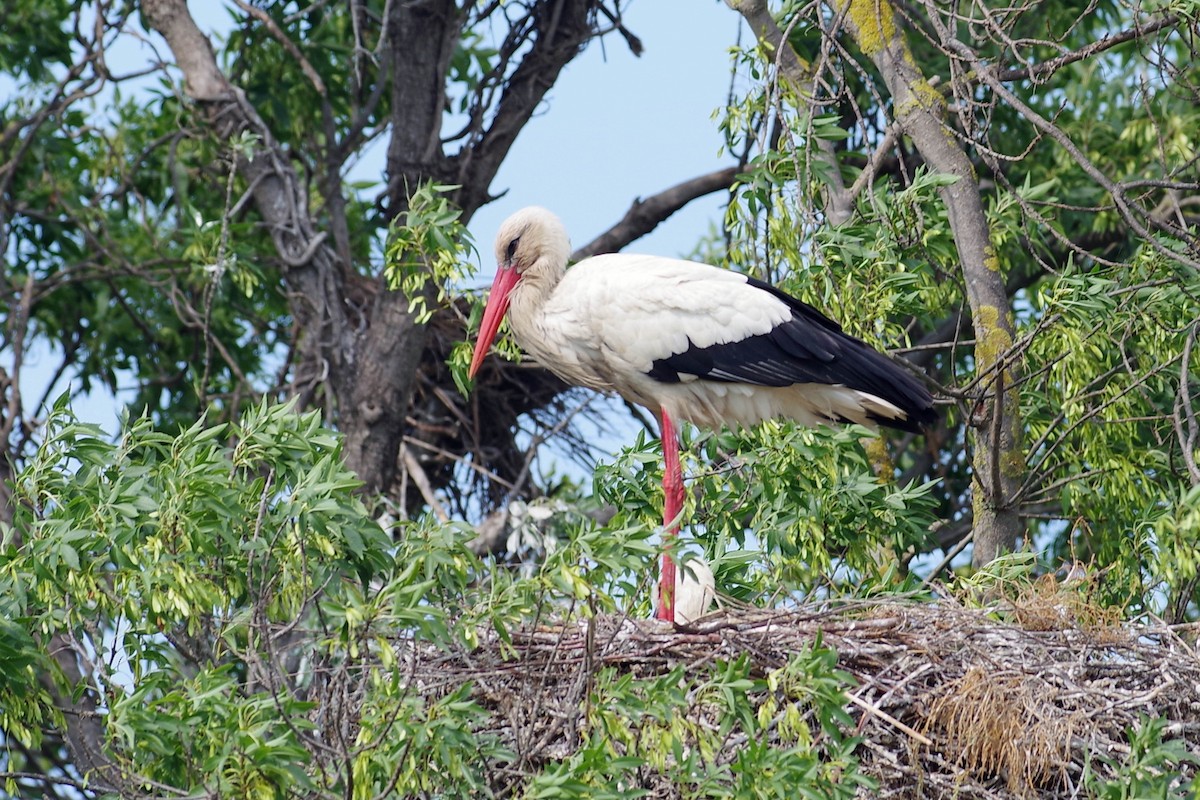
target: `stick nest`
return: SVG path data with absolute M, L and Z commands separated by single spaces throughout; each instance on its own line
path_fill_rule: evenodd
M 1088 796 L 1084 778 L 1110 780 L 1131 757 L 1130 733 L 1154 718 L 1164 719 L 1163 740 L 1181 740 L 1189 753 L 1200 753 L 1200 659 L 1193 643 L 1183 640 L 1191 626 L 1129 625 L 1085 613 L 1063 601 L 1067 593 L 1052 591 L 1024 598 L 1018 605 L 1002 600 L 985 609 L 968 608 L 947 597 L 932 603 L 901 599 L 825 603 L 786 610 L 725 609 L 683 626 L 607 615 L 514 631 L 509 643 L 490 633 L 471 651 L 411 650 L 413 682 L 431 697 L 470 682 L 474 699 L 490 713 L 481 733 L 495 734 L 517 759 L 496 767 L 494 791 L 515 794 L 532 774 L 570 756 L 587 736 L 584 719 L 594 676 L 604 668 L 630 673 L 634 679 L 655 679 L 682 665 L 688 678 L 705 679 L 714 664 L 747 656 L 753 677 L 766 677 L 818 640 L 837 654 L 838 668 L 852 675 L 858 685 L 848 687 L 845 708 L 854 724 L 845 734 L 862 738 L 855 752 L 863 771 L 879 783 L 876 797 L 987 798 Z M 650 797 L 676 797 L 681 793 L 662 773 L 643 768 L 638 774 Z M 690 724 L 720 728 L 711 704 L 699 702 L 687 709 Z M 1178 775 L 1177 788 L 1195 777 L 1196 764 L 1185 761 L 1162 768 Z M 717 758 L 734 759 L 740 727 L 725 724 L 732 731 Z M 766 688 L 751 692 L 749 700 L 759 706 L 768 700 Z

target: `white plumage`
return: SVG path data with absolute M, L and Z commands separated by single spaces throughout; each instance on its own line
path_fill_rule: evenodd
M 714 575 L 706 560 L 699 556 L 693 556 L 677 566 L 676 571 L 674 601 L 674 621 L 678 623 L 689 623 L 703 616 L 716 598 Z
M 812 308 L 771 286 L 730 271 L 690 261 L 640 255 L 611 254 L 587 258 L 568 270 L 570 241 L 559 219 L 545 209 L 533 207 L 520 210 L 502 224 L 495 245 L 498 268 L 469 372 L 475 376 L 506 313 L 516 341 L 540 363 L 570 383 L 620 395 L 660 413 L 664 424 L 664 457 L 677 465 L 674 436 L 667 437 L 672 418 L 714 427 L 724 424 L 749 426 L 767 418 L 788 417 L 805 424 L 848 422 L 885 425 L 913 431 L 933 418 L 932 397 L 913 376 Z M 668 488 L 668 521 L 681 505 L 681 484 Z M 674 585 L 670 559 L 665 557 L 663 580 L 668 588 Z
M 534 207 L 517 212 L 504 223 L 495 243 L 499 264 L 511 264 L 517 278 L 509 295 L 508 319 L 516 341 L 535 359 L 569 383 L 620 394 L 627 399 L 653 409 L 664 408 L 674 417 L 711 427 L 727 424 L 752 425 L 766 418 L 790 417 L 804 424 L 845 421 L 867 424 L 906 421 L 907 413 L 892 402 L 869 391 L 836 382 L 790 381 L 783 386 L 768 386 L 714 369 L 704 374 L 678 372 L 676 381 L 663 381 L 651 375 L 655 362 L 685 353 L 768 336 L 777 327 L 794 322 L 797 301 L 787 302 L 779 295 L 749 282 L 746 276 L 696 262 L 641 255 L 610 254 L 589 258 L 566 270 L 570 243 L 560 222 L 549 211 Z M 859 346 L 853 355 L 866 351 L 899 373 L 898 369 L 857 340 L 840 337 Z M 804 335 L 831 334 L 812 321 Z

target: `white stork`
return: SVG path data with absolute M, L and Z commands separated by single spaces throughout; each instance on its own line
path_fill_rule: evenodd
M 663 446 L 666 544 L 659 584 L 658 619 L 674 620 L 675 564 L 670 554 L 670 538 L 676 534 L 684 496 L 675 420 L 686 420 L 702 426 L 736 425 L 749 426 L 767 418 L 788 417 L 806 425 L 842 423 L 878 424 L 914 432 L 935 417 L 931 395 L 915 377 L 808 305 L 770 285 L 738 273 L 695 262 L 644 255 L 608 254 L 588 258 L 566 270 L 571 245 L 562 221 L 544 208 L 530 207 L 516 212 L 502 224 L 494 244 L 498 265 L 468 374 L 474 378 L 506 315 L 517 343 L 541 364 L 567 382 L 618 395 L 659 413 Z

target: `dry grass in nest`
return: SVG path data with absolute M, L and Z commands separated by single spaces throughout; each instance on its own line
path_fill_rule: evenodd
M 1008 789 L 1020 795 L 1069 777 L 1065 768 L 1070 762 L 1070 750 L 1077 731 L 1086 727 L 1086 714 L 1079 710 L 1064 710 L 1047 703 L 1048 693 L 1043 676 L 1026 674 L 1020 670 L 998 673 L 973 664 L 956 680 L 952 680 L 931 703 L 925 732 L 938 731 L 944 750 L 976 774 L 1006 776 Z
M 583 717 L 596 673 L 607 667 L 640 679 L 658 677 L 682 665 L 690 677 L 701 677 L 716 662 L 748 657 L 754 677 L 766 677 L 818 639 L 837 652 L 838 666 L 856 679 L 845 706 L 862 741 L 856 752 L 864 771 L 880 783 L 876 797 L 949 798 L 1084 797 L 1085 769 L 1101 779 L 1114 776 L 1130 752 L 1128 730 L 1141 724 L 1143 716 L 1168 720 L 1165 736 L 1184 741 L 1190 752 L 1200 752 L 1200 657 L 1178 634 L 1188 626 L 1142 625 L 1051 626 L 1042 612 L 1028 628 L 996 617 L 1032 619 L 1006 602 L 988 610 L 966 608 L 950 598 L 934 602 L 882 599 L 812 605 L 781 611 L 726 609 L 681 627 L 611 615 L 513 632 L 509 644 L 490 633 L 476 649 L 453 654 L 418 647 L 409 653 L 414 685 L 432 696 L 470 681 L 476 701 L 492 714 L 483 732 L 497 735 L 518 759 L 495 770 L 498 794 L 515 794 L 531 774 L 569 756 L 588 735 Z M 640 772 L 651 797 L 674 797 L 681 792 L 648 768 Z M 697 702 L 681 725 L 720 726 L 710 707 Z M 779 700 L 764 691 L 750 697 L 758 706 Z M 1194 778 L 1195 765 L 1184 763 L 1179 785 Z

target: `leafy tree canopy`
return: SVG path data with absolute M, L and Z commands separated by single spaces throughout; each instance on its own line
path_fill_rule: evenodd
M 946 686 L 886 713 L 931 742 L 917 761 L 886 761 L 854 729 L 880 717 L 845 699 L 853 659 L 812 635 L 783 663 L 730 654 L 638 672 L 635 659 L 605 666 L 567 642 L 618 617 L 645 618 L 659 538 L 661 458 L 652 423 L 622 452 L 598 452 L 590 432 L 613 412 L 502 347 L 471 386 L 464 373 L 479 302 L 462 288 L 470 248 L 462 226 L 506 189 L 493 180 L 525 124 L 543 112 L 558 75 L 588 46 L 642 47 L 620 1 L 230 3 L 230 35 L 213 45 L 180 0 L 14 2 L 0 30 L 0 246 L 4 259 L 0 424 L 0 737 L 7 792 L 68 796 L 391 796 L 423 795 L 636 796 L 660 785 L 684 795 L 773 796 L 800 785 L 817 797 L 885 790 L 884 769 L 906 776 L 963 764 L 981 798 L 1002 765 L 964 744 L 952 718 L 910 716 Z M 690 554 L 707 556 L 732 607 L 798 609 L 901 594 L 929 604 L 953 596 L 992 622 L 1029 629 L 1029 591 L 1044 591 L 1087 633 L 1162 620 L 1143 663 L 1170 664 L 1177 630 L 1200 614 L 1198 135 L 1197 3 L 1111 0 L 1020 5 L 726 0 L 749 32 L 732 50 L 733 91 L 718 115 L 726 146 L 709 173 L 643 198 L 576 257 L 622 249 L 698 196 L 722 192 L 727 210 L 694 255 L 781 285 L 921 373 L 940 398 L 940 420 L 923 434 L 880 438 L 860 428 L 808 431 L 781 420 L 746 431 L 686 431 Z M 1055 778 L 1032 769 L 1005 791 L 1064 791 L 1061 776 L 1095 796 L 1184 795 L 1194 775 L 1187 727 L 1165 705 L 1129 722 L 1119 748 L 1065 759 Z M 490 722 L 503 712 L 483 673 L 467 675 L 471 653 L 496 653 L 502 673 L 542 645 L 574 654 L 560 750 L 520 746 Z M 116 430 L 103 432 L 73 418 L 78 392 L 134 387 Z M 366 151 L 383 154 L 380 184 L 349 184 L 346 168 Z M 36 393 L 27 366 L 36 355 L 77 394 Z M 413 676 L 435 653 L 457 666 L 435 689 Z M 145 62 L 117 70 L 118 50 L 145 41 Z M 673 92 L 688 76 L 651 77 Z M 693 726 L 672 717 L 699 707 Z

